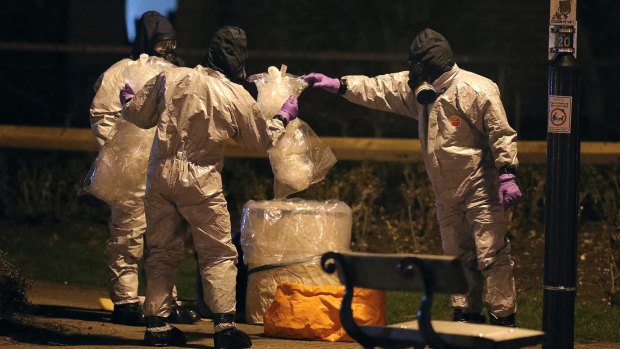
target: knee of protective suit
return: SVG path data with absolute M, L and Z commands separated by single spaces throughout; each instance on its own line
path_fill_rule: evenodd
M 106 249 L 109 256 L 122 256 L 126 258 L 130 258 L 137 261 L 142 258 L 143 254 L 143 246 L 142 241 L 139 241 L 132 238 L 118 236 L 110 238 L 107 242 Z
M 463 253 L 459 258 L 463 266 L 463 267 L 476 270 L 476 269 L 480 269 L 478 267 L 479 263 L 477 261 L 475 253 L 472 250 L 471 252 Z
M 495 266 L 513 266 L 513 261 L 508 253 L 501 252 L 495 254 L 491 256 L 486 256 L 479 258 L 477 262 L 479 270 L 483 271 Z

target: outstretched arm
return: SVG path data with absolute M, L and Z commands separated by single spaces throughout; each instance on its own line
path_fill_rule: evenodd
M 408 71 L 383 75 L 374 77 L 360 76 L 346 76 L 339 79 L 332 78 L 320 73 L 311 73 L 301 77 L 312 87 L 325 90 L 331 93 L 343 95 L 348 100 L 354 103 L 365 107 L 412 117 L 417 118 L 416 106 L 412 91 L 407 84 L 408 78 Z

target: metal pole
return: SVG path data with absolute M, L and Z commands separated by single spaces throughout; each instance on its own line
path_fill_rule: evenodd
M 580 81 L 575 53 L 576 16 L 572 26 L 570 20 L 554 25 L 552 16 L 550 29 L 553 59 L 550 64 L 549 75 L 548 131 L 547 136 L 547 171 L 545 217 L 545 246 L 543 304 L 543 329 L 546 333 L 545 349 L 565 349 L 574 347 L 574 317 L 577 271 L 578 187 L 580 156 L 579 113 L 579 97 Z M 569 1 L 553 0 L 551 13 L 558 20 L 567 20 L 566 11 L 576 11 L 576 0 Z

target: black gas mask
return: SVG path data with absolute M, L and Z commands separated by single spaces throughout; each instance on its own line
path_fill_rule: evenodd
M 417 101 L 421 104 L 426 105 L 431 104 L 437 99 L 438 95 L 431 83 L 437 79 L 444 73 L 450 71 L 455 64 L 452 51 L 446 39 L 440 34 L 432 30 L 427 28 L 417 34 L 413 40 L 410 49 L 409 72 L 409 79 L 408 84 L 414 93 Z
M 176 54 L 176 36 L 174 28 L 167 18 L 155 11 L 149 11 L 144 13 L 138 22 L 136 38 L 134 45 L 132 49 L 131 58 L 135 60 L 143 53 L 153 56 L 157 56 L 163 58 L 176 65 L 182 65 L 182 60 Z
M 409 75 L 409 79 L 408 84 L 414 93 L 417 101 L 421 104 L 425 105 L 433 103 L 437 98 L 437 93 L 433 85 L 429 82 L 430 78 L 424 76 L 424 70 L 422 62 L 410 60 L 409 62 L 410 66 Z
M 156 42 L 153 48 L 157 55 L 174 64 L 179 66 L 179 59 L 175 52 L 176 48 L 176 39 L 165 39 Z

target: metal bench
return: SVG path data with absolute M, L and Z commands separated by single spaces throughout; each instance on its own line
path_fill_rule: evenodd
M 460 262 L 456 257 L 446 256 L 403 254 L 375 254 L 348 252 L 344 253 L 328 252 L 322 256 L 321 265 L 326 272 L 331 273 L 337 272 L 341 282 L 345 287 L 345 294 L 340 311 L 340 320 L 343 327 L 350 336 L 365 348 L 409 348 L 421 349 L 427 346 L 437 349 L 471 348 L 482 349 L 504 349 L 519 348 L 540 344 L 544 339 L 544 332 L 534 330 L 447 321 L 431 320 L 431 310 L 434 293 L 457 294 L 466 292 L 467 285 Z M 416 321 L 393 324 L 384 327 L 376 326 L 357 325 L 353 317 L 352 305 L 353 291 L 355 287 L 369 288 L 390 291 L 407 291 L 423 293 Z

